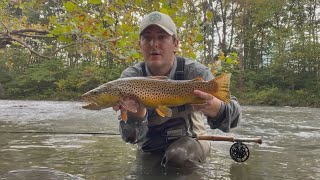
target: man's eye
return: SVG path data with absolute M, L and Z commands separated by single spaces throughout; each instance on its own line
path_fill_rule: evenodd
M 158 38 L 161 39 L 161 40 L 166 38 L 166 36 L 164 35 L 159 35 Z
M 151 41 L 152 38 L 150 37 L 144 37 L 143 40 L 146 41 Z
M 169 35 L 165 34 L 161 34 L 159 35 L 160 37 L 158 38 L 164 39 L 170 37 Z

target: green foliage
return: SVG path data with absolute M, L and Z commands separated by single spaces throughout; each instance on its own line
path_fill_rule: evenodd
M 177 0 L 178 1 L 144 1 L 140 0 L 130 1 L 117 0 L 113 1 L 90 0 L 60 1 L 19 1 L 4 0 L 0 2 L 0 83 L 6 91 L 7 98 L 52 99 L 79 99 L 81 94 L 105 82 L 119 77 L 120 73 L 125 67 L 142 60 L 138 44 L 138 27 L 141 17 L 152 11 L 156 10 L 170 15 L 177 24 L 180 45 L 177 54 L 196 59 L 208 65 L 214 74 L 229 72 L 233 73 L 232 80 L 232 91 L 242 102 L 254 104 L 283 105 L 306 105 L 319 106 L 320 56 L 319 28 L 317 24 L 319 17 L 319 5 L 314 1 L 300 1 L 286 0 L 272 1 L 266 0 L 226 1 L 202 1 L 198 2 Z M 14 32 L 26 29 L 40 31 L 40 33 L 30 32 L 23 34 Z
M 217 59 L 212 63 L 207 65 L 211 70 L 211 71 L 214 75 L 218 75 L 224 73 L 237 73 L 238 70 L 239 58 L 237 54 L 238 53 L 233 52 L 226 54 L 222 52 L 221 51 L 218 57 L 217 55 Z
M 115 66 L 111 68 L 101 67 L 85 66 L 78 69 L 70 68 L 66 70 L 66 72 L 65 77 L 58 80 L 55 83 L 57 91 L 62 93 L 65 92 L 76 92 L 80 93 L 77 95 L 80 95 L 85 92 L 90 90 L 102 84 L 103 83 L 116 79 L 119 75 L 123 69 L 123 67 L 121 66 Z M 73 99 L 75 98 L 79 98 L 79 96 L 77 97 L 72 97 Z
M 253 90 L 246 91 L 241 94 L 237 94 L 241 104 L 261 105 L 286 106 L 304 106 L 319 107 L 320 105 L 320 97 L 316 94 L 320 94 L 319 90 L 314 90 L 316 89 L 311 90 L 307 89 L 308 90 L 293 90 L 295 91 L 287 90 L 282 90 L 276 87 L 269 87 L 267 88 L 253 91 Z
M 234 95 L 236 95 L 239 99 L 242 104 L 261 105 L 279 105 L 286 106 L 284 105 L 293 106 L 308 106 L 319 107 L 320 103 L 320 83 L 307 83 L 303 82 L 306 86 L 294 89 L 290 89 L 290 84 L 287 79 L 280 77 L 276 74 L 273 74 L 271 70 L 266 70 L 261 72 L 257 73 L 253 71 L 247 72 L 243 78 L 245 83 L 245 88 L 240 91 L 234 87 L 232 87 Z M 238 78 L 239 74 L 233 74 L 236 76 L 233 78 Z M 309 80 L 306 78 L 306 82 Z
M 80 68 L 65 67 L 60 59 L 46 60 L 37 65 L 33 64 L 26 68 L 26 70 L 21 72 L 11 72 L 12 79 L 8 81 L 2 80 L 0 82 L 4 84 L 5 86 L 7 97 L 13 99 L 51 99 L 56 100 L 71 99 L 75 99 L 79 100 L 81 95 L 85 92 L 98 86 L 105 82 L 116 79 L 124 68 L 124 66 L 115 64 L 112 67 L 84 66 Z
M 55 61 L 50 61 L 43 61 L 38 65 L 34 64 L 30 65 L 25 71 L 21 72 L 15 72 L 11 75 L 16 78 L 11 81 L 5 84 L 7 88 L 7 93 L 9 97 L 22 98 L 34 98 L 40 95 L 42 96 L 38 98 L 41 99 L 47 97 L 53 93 L 53 89 L 54 87 L 53 83 L 55 79 L 59 77 L 59 72 L 58 72 L 60 64 Z
M 9 74 L 6 70 L 6 68 L 5 61 L 0 61 L 0 83 L 3 83 L 8 82 L 12 79 L 11 78 Z

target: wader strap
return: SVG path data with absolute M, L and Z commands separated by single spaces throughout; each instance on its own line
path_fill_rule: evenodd
M 143 76 L 146 77 L 147 75 L 145 66 L 145 62 L 143 62 L 140 64 L 143 74 Z
M 175 74 L 175 80 L 185 80 L 184 72 L 185 60 L 185 59 L 181 57 L 177 57 L 177 66 Z M 179 112 L 185 111 L 186 108 L 185 105 L 182 105 L 177 107 Z
M 185 79 L 184 75 L 184 71 L 185 59 L 181 57 L 177 57 L 177 66 L 175 74 L 175 80 L 183 80 Z M 140 64 L 143 75 L 143 76 L 147 76 L 145 64 L 145 62 L 143 62 Z
M 181 57 L 177 57 L 177 67 L 175 73 L 175 80 L 183 80 L 185 79 L 184 75 L 184 71 L 185 59 Z

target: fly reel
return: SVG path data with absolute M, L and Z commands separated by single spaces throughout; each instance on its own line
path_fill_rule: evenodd
M 250 153 L 249 152 L 249 148 L 242 142 L 252 142 L 260 144 L 262 143 L 262 139 L 260 138 L 237 138 L 230 136 L 197 136 L 196 139 L 199 140 L 221 141 L 223 141 L 235 142 L 230 148 L 230 155 L 233 160 L 237 162 L 245 162 L 249 157 Z
M 237 162 L 244 162 L 248 159 L 250 154 L 249 149 L 244 143 L 241 142 L 237 142 L 233 144 L 230 148 L 230 155 L 233 160 Z

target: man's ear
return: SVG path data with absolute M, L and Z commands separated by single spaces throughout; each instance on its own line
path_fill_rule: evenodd
M 178 49 L 179 40 L 177 39 L 175 39 L 174 42 L 174 53 L 176 53 Z

